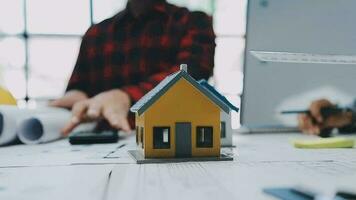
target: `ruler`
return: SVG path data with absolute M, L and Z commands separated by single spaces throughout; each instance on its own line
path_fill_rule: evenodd
M 250 53 L 260 61 L 263 62 L 270 62 L 293 63 L 304 63 L 327 64 L 343 64 L 350 65 L 355 64 L 356 66 L 356 55 L 349 55 L 327 54 L 321 54 L 303 53 L 281 52 L 259 51 L 250 51 Z

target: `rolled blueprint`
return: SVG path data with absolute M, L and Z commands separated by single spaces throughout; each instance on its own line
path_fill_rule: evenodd
M 0 145 L 3 145 L 11 142 L 15 140 L 17 136 L 16 135 L 16 128 L 17 124 L 20 119 L 28 114 L 27 109 L 19 109 L 18 107 L 14 106 L 13 106 L 4 105 L 0 106 Z
M 70 111 L 61 108 L 47 107 L 42 107 L 34 109 L 29 109 L 25 108 L 21 109 L 16 106 L 0 105 L 0 146 L 9 143 L 13 141 L 18 137 L 20 141 L 26 144 L 35 144 L 40 143 L 47 142 L 58 139 L 62 137 L 60 133 L 61 130 L 64 126 L 70 119 L 71 115 Z M 96 123 L 88 123 L 79 126 L 74 131 L 87 130 L 94 130 Z
M 61 108 L 47 107 L 42 107 L 34 109 L 22 108 L 18 108 L 17 106 L 1 105 L 0 108 L 0 145 L 4 145 L 13 141 L 18 137 L 18 129 L 19 125 L 23 123 L 26 120 L 35 116 L 47 116 L 51 119 L 54 118 L 50 116 L 58 115 L 58 120 L 62 121 L 65 120 L 69 120 L 70 115 L 70 111 Z M 32 127 L 37 129 L 37 126 Z
M 17 129 L 17 133 L 20 141 L 26 144 L 34 144 L 52 141 L 58 139 L 62 137 L 61 133 L 61 129 L 65 126 L 65 124 L 69 122 L 71 115 L 70 111 L 64 110 L 55 110 L 57 111 L 47 113 L 43 113 L 31 115 L 25 118 L 18 123 Z
M 46 113 L 42 113 L 30 116 L 22 120 L 19 123 L 17 127 L 17 134 L 21 142 L 25 144 L 36 144 L 48 142 L 52 141 L 57 140 L 63 137 L 61 130 L 69 121 L 71 117 L 71 113 L 66 110 L 57 110 L 54 112 Z M 90 131 L 94 129 L 97 123 L 83 123 L 73 130 L 75 131 L 86 130 Z

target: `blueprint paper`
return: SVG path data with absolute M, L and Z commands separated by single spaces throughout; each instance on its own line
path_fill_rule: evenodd
M 55 200 L 69 200 L 73 199 L 98 200 L 98 199 L 102 200 L 105 192 L 105 186 L 108 180 L 108 176 L 114 165 L 106 164 L 108 165 L 76 166 L 37 167 L 19 168 L 13 168 L 1 169 L 0 178 L 1 181 L 0 186 L 1 190 L 0 195 L 0 200 L 17 200 L 21 199 L 26 200 L 48 200 L 46 199 Z
M 106 144 L 84 145 L 71 145 L 67 139 L 63 139 L 52 142 L 39 145 L 17 145 L 2 147 L 0 149 L 0 172 L 2 168 L 21 167 L 36 167 L 74 165 L 87 165 L 110 164 L 117 164 L 136 163 L 127 152 L 127 150 L 136 148 L 134 136 L 128 140 L 121 138 L 118 143 Z
M 326 195 L 332 194 L 337 190 L 354 191 L 354 185 L 356 178 L 356 149 L 329 149 L 308 151 L 294 148 L 288 141 L 294 138 L 316 138 L 299 134 L 250 134 L 248 135 L 234 135 L 235 143 L 238 147 L 234 149 L 236 156 L 233 161 L 221 162 L 195 162 L 162 164 L 118 165 L 113 169 L 108 189 L 108 200 L 124 199 L 141 200 L 139 199 L 152 200 L 211 199 L 272 199 L 262 192 L 262 188 L 273 187 L 286 187 L 303 186 Z
M 0 199 L 49 199 L 52 195 L 54 199 L 99 199 L 110 200 L 125 199 L 140 200 L 193 199 L 197 200 L 222 199 L 256 199 L 267 200 L 272 198 L 262 193 L 262 188 L 273 187 L 287 187 L 302 186 L 324 194 L 332 193 L 338 190 L 354 191 L 356 176 L 356 149 L 339 149 L 305 150 L 295 148 L 288 141 L 296 139 L 311 139 L 316 137 L 299 134 L 251 134 L 241 135 L 233 134 L 234 143 L 237 147 L 232 149 L 235 156 L 234 161 L 218 162 L 197 162 L 137 165 L 127 154 L 127 150 L 136 148 L 134 136 L 123 139 L 114 144 L 78 145 L 70 145 L 66 139 L 40 145 L 17 145 L 0 148 Z M 21 163 L 32 167 L 19 167 Z M 111 176 L 108 175 L 113 168 Z M 356 136 L 345 136 L 354 138 Z
M 264 197 L 261 189 L 272 186 L 289 187 L 297 185 L 302 185 L 308 188 L 327 194 L 335 192 L 338 188 L 348 189 L 352 189 L 356 175 L 354 172 L 356 165 L 341 161 L 329 162 L 318 161 L 302 162 L 237 162 L 196 162 L 164 164 L 120 165 L 115 166 L 112 173 L 108 191 L 108 200 L 124 199 L 141 200 L 139 199 L 154 200 L 162 200 L 169 199 L 173 200 L 190 199 L 270 199 Z

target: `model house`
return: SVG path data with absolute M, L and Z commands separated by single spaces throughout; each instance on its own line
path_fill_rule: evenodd
M 227 105 L 229 106 L 230 110 L 229 114 L 221 110 L 220 116 L 221 122 L 221 136 L 220 134 L 221 140 L 221 145 L 224 147 L 229 147 L 233 146 L 232 141 L 232 131 L 233 133 L 231 122 L 231 113 L 233 111 L 237 112 L 240 110 L 229 101 L 212 86 L 205 80 L 201 79 L 203 80 L 198 81 L 200 85 L 201 85 L 208 90 Z
M 189 75 L 184 64 L 179 71 L 167 77 L 152 90 L 131 107 L 131 111 L 136 113 L 136 141 L 142 154 L 146 158 L 173 158 L 206 157 L 220 157 L 221 138 L 221 112 L 230 113 L 230 107 L 226 103 L 215 95 L 205 87 L 200 84 Z

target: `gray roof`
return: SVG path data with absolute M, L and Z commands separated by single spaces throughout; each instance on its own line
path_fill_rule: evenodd
M 146 111 L 151 105 L 170 89 L 170 87 L 174 85 L 176 82 L 182 78 L 186 79 L 189 82 L 197 89 L 210 99 L 212 101 L 224 111 L 224 112 L 229 113 L 230 109 L 228 105 L 224 102 L 211 93 L 211 92 L 202 86 L 195 80 L 186 72 L 183 70 L 181 70 L 168 76 L 149 92 L 145 95 L 137 102 L 130 108 L 131 112 L 136 112 L 140 115 Z

